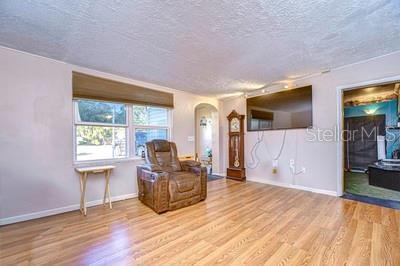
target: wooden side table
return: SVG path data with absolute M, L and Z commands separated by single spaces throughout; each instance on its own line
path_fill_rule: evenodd
M 87 178 L 90 173 L 95 174 L 101 173 L 105 173 L 105 179 L 106 181 L 104 194 L 103 201 L 103 206 L 107 205 L 106 204 L 106 197 L 108 197 L 109 208 L 112 209 L 112 205 L 111 201 L 110 190 L 109 182 L 111 171 L 116 167 L 112 165 L 106 165 L 106 166 L 84 167 L 79 168 L 75 168 L 75 170 L 79 173 L 80 177 L 80 190 L 81 194 L 80 203 L 80 212 L 86 216 L 87 212 L 86 203 L 85 201 L 86 189 Z

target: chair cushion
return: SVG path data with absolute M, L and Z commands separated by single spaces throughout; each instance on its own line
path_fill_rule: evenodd
M 200 190 L 201 186 L 200 177 L 190 172 L 181 171 L 177 172 L 170 172 L 169 187 L 170 198 L 171 202 L 187 199 L 196 195 L 200 195 Z
M 153 141 L 155 152 L 170 152 L 171 148 L 170 146 L 170 142 L 169 142 L 165 140 L 153 140 Z
M 166 167 L 171 165 L 171 153 L 169 152 L 158 152 L 156 153 L 156 157 L 158 164 L 162 167 Z
M 147 164 L 158 165 L 160 170 L 168 172 L 173 171 L 181 171 L 182 169 L 179 161 L 177 156 L 177 152 L 175 143 L 164 140 L 155 140 L 146 143 L 146 151 L 145 155 Z
M 197 176 L 189 172 L 174 172 L 170 174 L 173 176 L 173 179 L 176 183 L 178 192 L 185 192 L 193 189 L 196 181 L 198 179 Z

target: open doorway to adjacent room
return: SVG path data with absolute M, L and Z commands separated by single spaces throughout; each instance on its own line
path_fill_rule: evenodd
M 400 208 L 400 117 L 399 119 L 400 105 L 399 101 L 400 93 L 400 82 L 389 83 L 345 90 L 342 95 L 343 110 L 343 157 L 344 197 L 389 207 Z
M 219 160 L 218 156 L 219 144 L 219 125 L 218 112 L 217 108 L 210 104 L 205 103 L 201 103 L 195 107 L 195 135 L 195 157 L 203 166 L 207 168 L 207 172 L 209 176 L 209 179 L 213 179 L 213 173 L 219 170 Z

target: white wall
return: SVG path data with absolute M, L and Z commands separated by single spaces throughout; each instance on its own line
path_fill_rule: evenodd
M 67 64 L 49 59 L 5 48 L 0 47 L 0 79 L 2 84 L 0 90 L 0 120 L 1 124 L 0 137 L 0 224 L 8 223 L 71 210 L 78 208 L 80 194 L 78 176 L 74 171 L 73 157 L 72 98 L 71 78 L 73 70 L 116 80 L 149 87 L 174 93 L 175 107 L 173 113 L 173 126 L 172 139 L 176 142 L 180 155 L 194 154 L 195 142 L 188 142 L 188 136 L 195 136 L 194 119 L 194 107 L 201 103 L 210 103 L 217 108 L 221 108 L 218 100 L 166 88 Z M 114 163 L 117 167 L 111 177 L 111 195 L 117 199 L 135 196 L 137 192 L 136 175 L 136 165 L 141 164 L 141 160 L 129 160 Z M 101 199 L 104 187 L 104 178 L 100 176 L 92 176 L 88 179 L 87 192 L 87 201 L 95 204 Z
M 276 156 L 282 142 L 283 130 L 264 132 L 264 143 L 259 147 L 258 154 L 261 160 L 260 166 L 255 169 L 247 168 L 247 179 L 267 183 L 272 183 L 286 186 L 290 186 L 330 194 L 336 194 L 337 188 L 337 176 L 338 172 L 337 165 L 338 149 L 337 142 L 314 142 L 306 141 L 309 137 L 305 129 L 287 131 L 286 144 L 279 162 L 279 169 L 277 174 L 272 174 L 272 161 L 268 149 L 272 156 Z M 338 117 L 337 102 L 337 87 L 352 84 L 399 75 L 400 71 L 400 52 L 388 55 L 333 70 L 329 73 L 316 76 L 301 80 L 295 81 L 297 86 L 308 85 L 313 85 L 313 118 L 314 126 L 325 129 L 332 129 L 336 126 Z M 241 97 L 224 102 L 222 114 L 226 116 L 235 108 L 241 114 L 246 114 L 246 100 Z M 257 132 L 245 132 L 245 156 L 247 163 L 251 162 L 250 151 L 257 139 Z M 296 163 L 299 171 L 302 166 L 306 167 L 306 172 L 293 178 L 289 169 L 289 160 L 297 158 Z M 224 121 L 222 135 L 224 139 L 223 144 L 225 169 L 227 165 L 227 122 Z

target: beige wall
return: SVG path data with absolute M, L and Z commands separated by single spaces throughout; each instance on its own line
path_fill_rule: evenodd
M 313 142 L 307 141 L 310 137 L 305 129 L 287 130 L 286 144 L 279 162 L 278 174 L 272 174 L 272 162 L 271 155 L 276 156 L 282 142 L 283 130 L 265 131 L 264 136 L 264 141 L 257 151 L 260 158 L 260 165 L 255 169 L 246 168 L 248 180 L 294 187 L 309 190 L 330 194 L 336 194 L 338 187 L 338 146 L 338 142 Z M 296 81 L 298 87 L 311 84 L 313 88 L 313 118 L 314 126 L 323 129 L 333 129 L 337 124 L 338 119 L 337 100 L 337 87 L 345 85 L 380 79 L 393 76 L 400 75 L 400 51 L 393 54 L 354 64 L 334 70 L 328 73 Z M 244 97 L 224 101 L 222 116 L 227 116 L 234 108 L 242 114 L 246 114 L 246 102 Z M 245 160 L 251 164 L 250 150 L 258 138 L 257 132 L 245 132 Z M 289 162 L 292 158 L 296 160 L 297 171 L 305 166 L 307 172 L 295 176 L 291 175 L 289 168 Z M 227 165 L 227 122 L 224 122 L 221 134 L 224 138 L 223 145 L 225 169 Z
M 220 109 L 220 104 L 218 100 L 132 80 L 125 78 L 84 68 L 13 50 L 0 47 L 0 78 L 1 82 L 0 115 L 1 128 L 0 135 L 0 223 L 7 223 L 77 209 L 79 202 L 79 184 L 78 177 L 74 171 L 73 156 L 73 143 L 71 74 L 73 70 L 157 89 L 173 92 L 175 104 L 173 112 L 173 124 L 172 139 L 177 143 L 179 154 L 194 154 L 195 141 L 188 141 L 188 136 L 195 136 L 194 119 L 194 107 L 201 103 L 209 103 Z M 128 160 L 114 163 L 117 167 L 111 178 L 111 195 L 117 198 L 122 198 L 135 196 L 137 192 L 136 177 L 136 165 L 141 164 L 142 160 Z M 104 187 L 104 179 L 97 176 L 89 178 L 87 189 L 87 200 L 95 204 L 97 200 L 101 199 Z
M 195 121 L 194 108 L 201 103 L 210 103 L 219 110 L 219 146 L 221 154 L 214 152 L 214 156 L 221 159 L 223 167 L 218 170 L 223 171 L 227 165 L 227 116 L 233 108 L 242 114 L 246 113 L 245 98 L 236 98 L 222 103 L 214 99 L 174 90 L 80 67 L 0 47 L 0 78 L 1 82 L 0 115 L 1 128 L 0 133 L 0 223 L 7 223 L 77 209 L 79 202 L 79 186 L 78 177 L 74 171 L 73 157 L 72 122 L 71 74 L 73 70 L 157 89 L 173 92 L 176 106 L 173 112 L 173 127 L 172 138 L 177 143 L 180 155 L 194 154 L 195 141 L 188 141 L 188 136 L 195 136 Z M 308 136 L 305 130 L 287 130 L 286 143 L 279 164 L 278 175 L 271 174 L 271 155 L 277 155 L 283 135 L 281 130 L 265 132 L 264 137 L 265 143 L 257 150 L 261 160 L 260 166 L 255 169 L 247 169 L 248 179 L 266 183 L 274 183 L 333 194 L 337 189 L 337 166 L 338 146 L 336 142 L 310 142 L 305 140 Z M 298 81 L 297 86 L 313 84 L 313 116 L 314 126 L 322 128 L 333 128 L 337 122 L 337 108 L 336 93 L 339 86 L 399 75 L 400 52 L 334 70 L 326 74 Z M 136 196 L 136 165 L 143 161 L 128 160 L 114 163 L 117 167 L 111 179 L 111 195 L 120 198 Z M 90 177 L 88 184 L 87 200 L 96 204 L 101 197 L 104 187 L 104 180 L 100 177 Z M 257 132 L 245 132 L 245 159 L 250 162 L 250 150 L 257 139 Z M 293 177 L 290 172 L 288 163 L 290 159 L 296 159 L 297 168 L 306 167 L 306 173 Z

